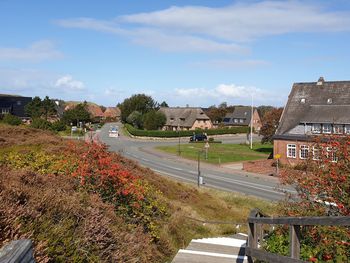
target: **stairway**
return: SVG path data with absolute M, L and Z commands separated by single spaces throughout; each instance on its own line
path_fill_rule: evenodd
M 247 235 L 240 233 L 230 237 L 209 238 L 199 239 L 194 239 L 190 242 L 189 246 L 185 249 L 180 249 L 175 257 L 171 263 L 217 263 L 231 263 L 235 262 L 244 263 L 249 261 L 245 255 L 245 250 Z

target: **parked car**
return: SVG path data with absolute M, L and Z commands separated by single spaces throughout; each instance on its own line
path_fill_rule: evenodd
M 207 136 L 204 134 L 196 134 L 190 137 L 190 141 L 205 141 L 207 140 Z
M 118 137 L 119 135 L 118 127 L 114 126 L 115 127 L 111 127 L 109 131 L 109 137 Z

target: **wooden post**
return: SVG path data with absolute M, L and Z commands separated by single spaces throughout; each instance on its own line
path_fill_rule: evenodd
M 290 225 L 290 254 L 291 258 L 298 259 L 300 259 L 300 237 L 301 239 L 300 225 Z
M 252 248 L 257 248 L 257 244 L 256 233 L 255 223 L 249 223 L 248 226 L 248 238 L 247 247 Z M 250 256 L 248 256 L 248 261 L 249 263 L 253 263 L 253 258 Z

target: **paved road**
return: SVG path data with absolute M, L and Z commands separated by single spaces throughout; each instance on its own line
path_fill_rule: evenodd
M 126 157 L 137 161 L 143 166 L 148 167 L 159 174 L 167 176 L 183 181 L 193 183 L 197 183 L 198 177 L 198 173 L 197 162 L 189 161 L 178 157 L 157 152 L 151 149 L 158 145 L 169 145 L 178 143 L 178 139 L 172 140 L 157 141 L 146 139 L 133 139 L 122 135 L 118 138 L 108 138 L 108 131 L 111 124 L 108 124 L 102 127 L 100 134 L 100 140 L 108 145 L 111 151 L 115 151 L 120 153 Z M 207 164 L 201 164 L 201 174 L 204 178 L 205 186 L 232 192 L 237 192 L 269 200 L 275 201 L 283 199 L 285 190 L 279 187 L 277 179 L 263 176 L 258 176 L 244 172 L 231 170 Z M 239 143 L 245 141 L 245 136 L 228 137 L 222 138 L 225 142 L 227 141 Z M 186 143 L 187 139 L 183 138 L 181 143 Z

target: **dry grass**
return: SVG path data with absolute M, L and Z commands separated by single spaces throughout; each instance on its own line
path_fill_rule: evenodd
M 237 232 L 235 225 L 221 225 L 203 224 L 190 218 L 201 220 L 222 220 L 240 223 L 245 221 L 246 217 L 251 209 L 257 207 L 270 214 L 274 212 L 274 205 L 257 199 L 229 193 L 202 188 L 198 189 L 189 184 L 181 183 L 159 176 L 149 169 L 140 167 L 137 163 L 115 154 L 122 167 L 140 177 L 162 193 L 160 198 L 164 199 L 166 203 L 168 216 L 161 222 L 157 222 L 161 227 L 158 240 L 154 241 L 149 234 L 140 227 L 134 224 L 130 224 L 122 217 L 116 214 L 113 206 L 105 203 L 96 195 L 89 194 L 77 187 L 76 181 L 71 178 L 40 175 L 27 171 L 17 171 L 4 167 L 0 167 L 0 246 L 12 239 L 25 237 L 33 240 L 35 244 L 36 257 L 39 262 L 45 262 L 49 260 L 62 261 L 84 260 L 90 262 L 163 262 L 170 259 L 176 252 L 178 248 L 185 247 L 194 238 L 224 235 L 228 235 Z M 0 145 L 3 149 L 37 147 L 44 148 L 48 153 L 60 151 L 64 141 L 51 133 L 23 127 L 16 127 L 0 126 Z

